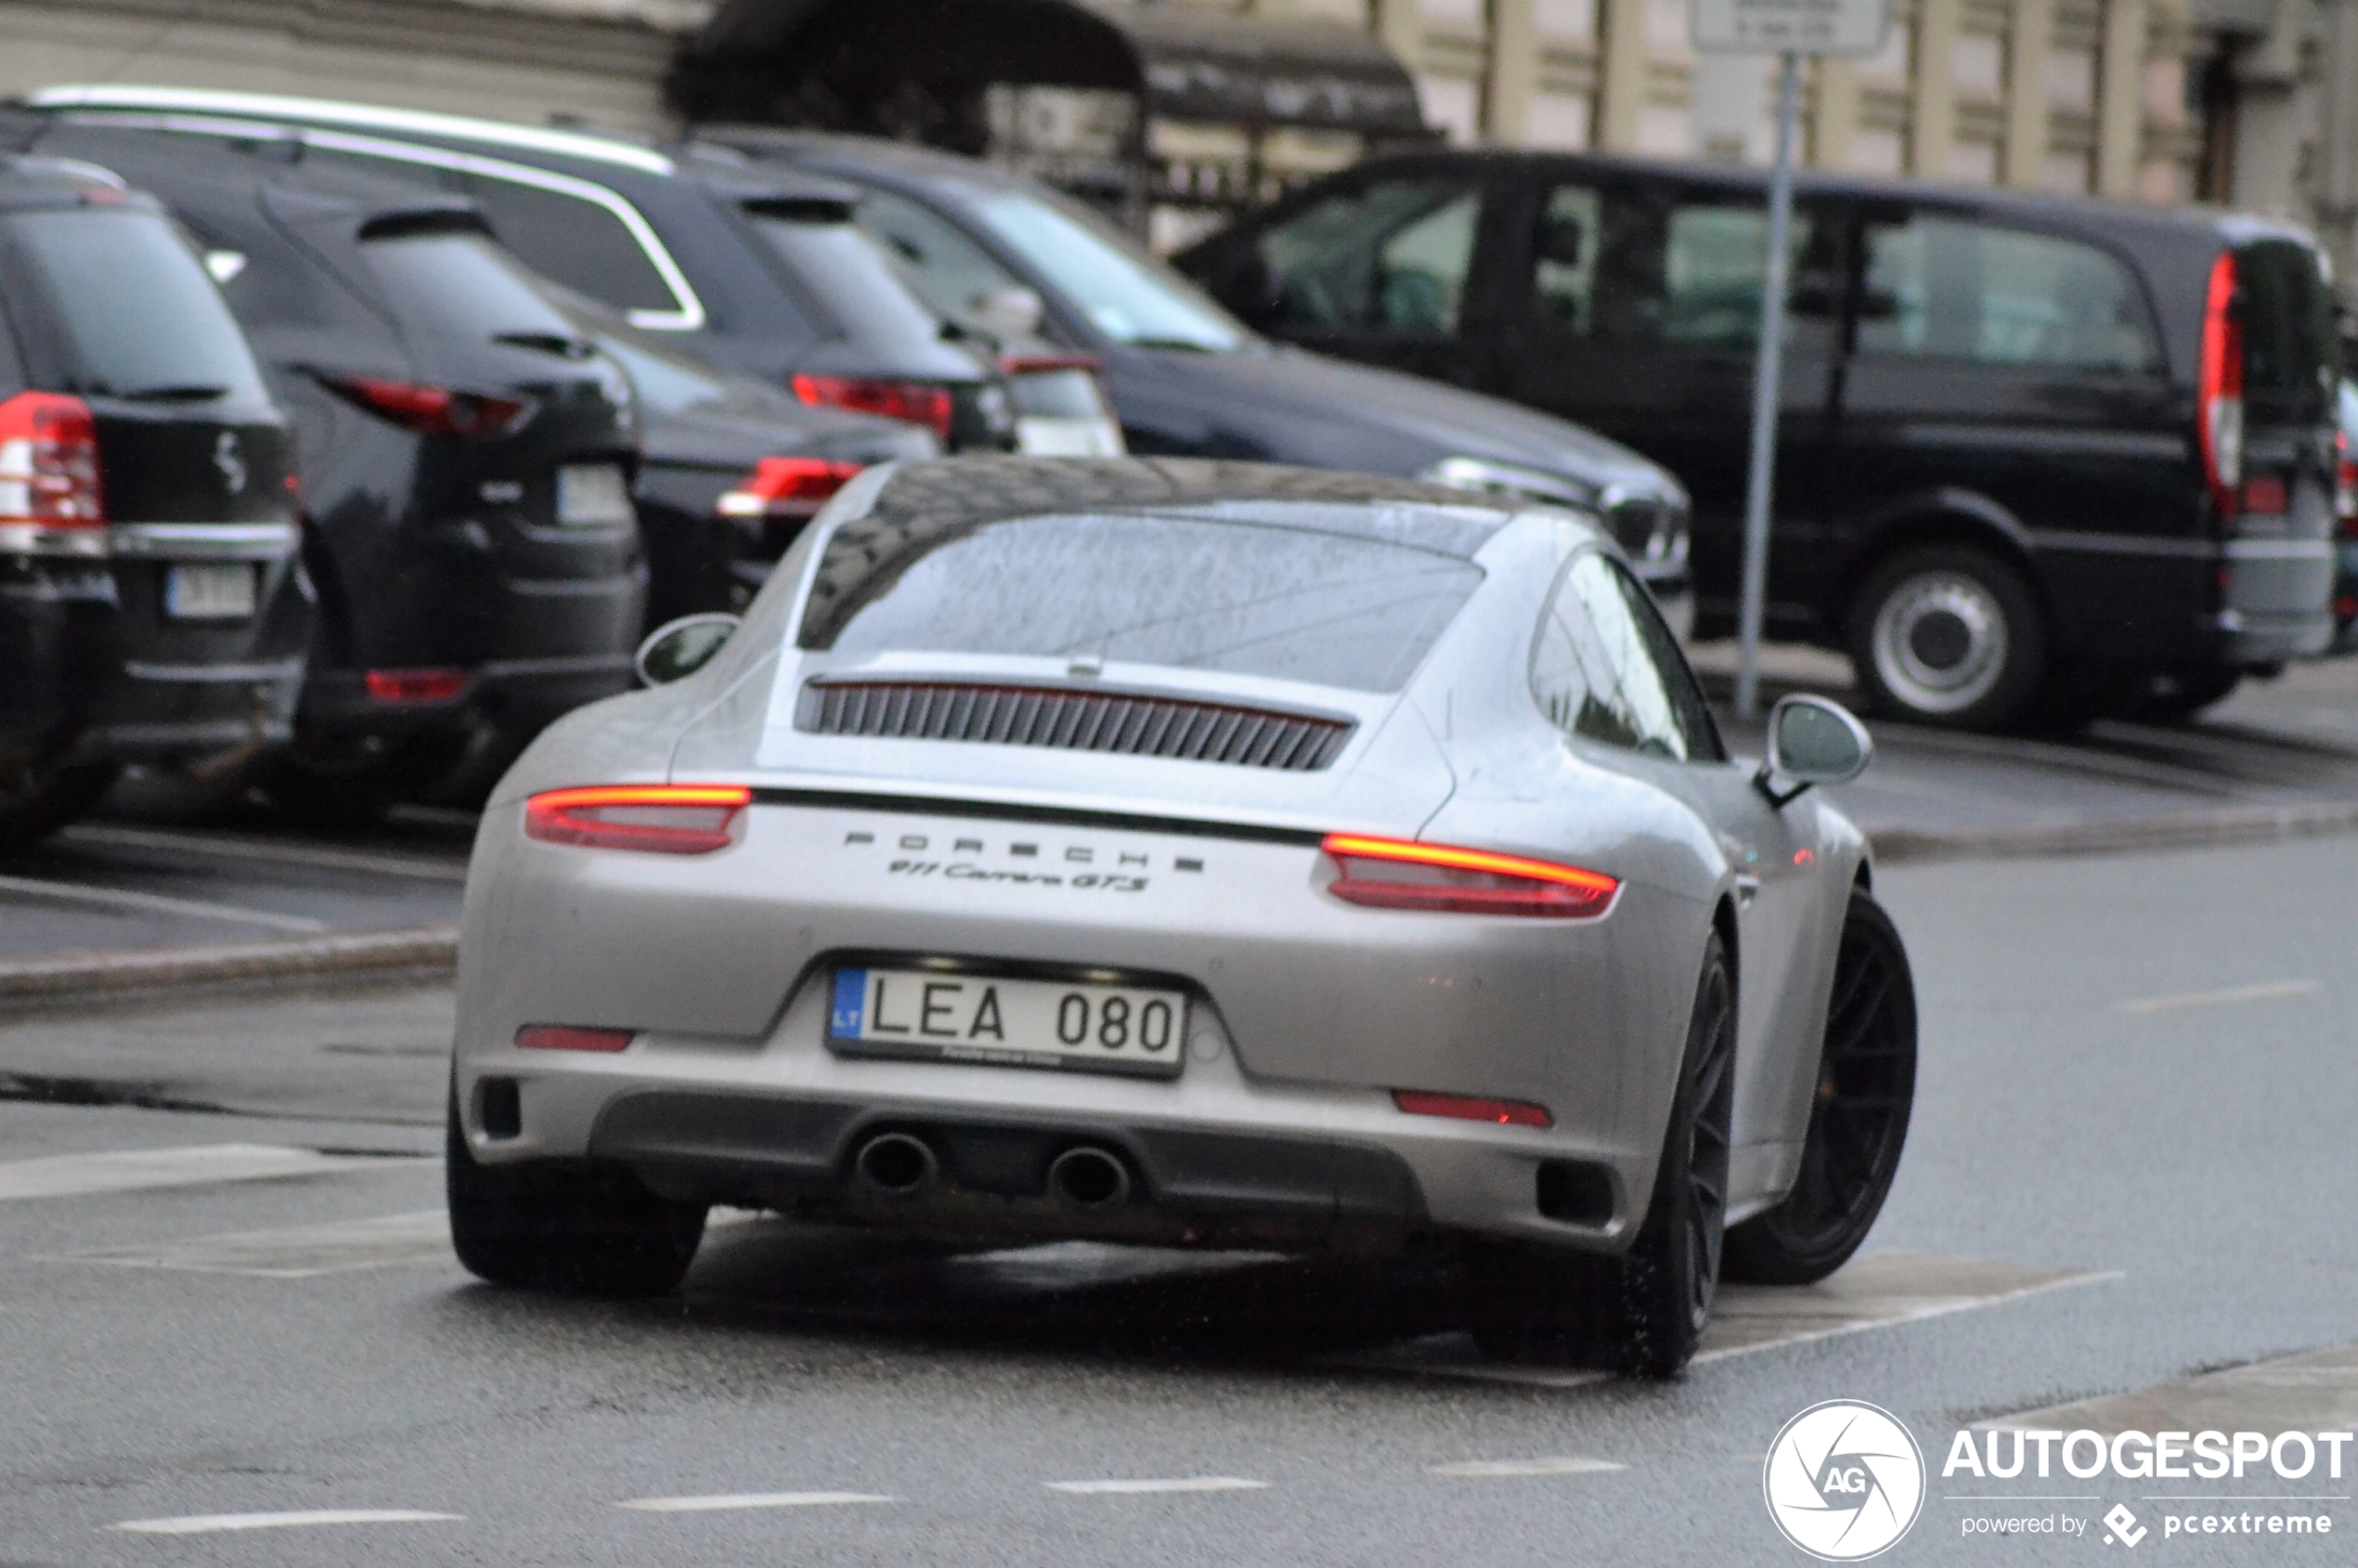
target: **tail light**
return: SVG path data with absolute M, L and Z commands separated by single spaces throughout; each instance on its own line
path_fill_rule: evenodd
M 2334 495 L 2334 508 L 2339 532 L 2344 538 L 2358 538 L 2358 461 L 2353 460 L 2347 433 L 2336 432 L 2336 482 Z
M 2223 519 L 2236 515 L 2243 447 L 2243 379 L 2244 349 L 2241 326 L 2236 317 L 2237 271 L 2233 254 L 2221 254 L 2213 264 L 2207 290 L 2198 384 L 2200 444 L 2208 487 Z
M 363 409 L 421 434 L 486 439 L 511 434 L 528 421 L 537 408 L 530 400 L 460 391 L 384 378 L 356 376 L 323 379 L 325 384 Z
M 2286 482 L 2279 474 L 2256 475 L 2245 481 L 2240 495 L 2240 511 L 2245 513 L 2261 516 L 2280 516 L 2289 509 L 2289 492 Z
M 1342 875 L 1327 890 L 1346 901 L 1372 907 L 1442 912 L 1587 919 L 1607 912 L 1620 886 L 1615 877 L 1576 867 L 1483 850 L 1346 834 L 1329 834 L 1321 841 L 1324 851 L 1337 862 Z
M 373 701 L 386 703 L 426 703 L 447 701 L 459 696 L 466 682 L 466 671 L 460 668 L 431 668 L 368 669 L 363 680 L 368 696 Z
M 606 785 L 558 789 L 535 795 L 525 802 L 525 830 L 528 837 L 551 843 L 682 854 L 707 853 L 733 843 L 735 821 L 751 799 L 750 788 L 729 785 Z
M 950 438 L 954 416 L 954 398 L 948 388 L 927 383 L 819 375 L 797 374 L 790 382 L 797 396 L 808 405 L 839 408 L 927 426 L 946 444 Z
M 514 1038 L 514 1046 L 523 1049 L 561 1050 L 613 1054 L 626 1049 L 635 1036 L 631 1030 L 563 1026 L 536 1025 L 521 1028 Z
M 1405 1113 L 1542 1128 L 1552 1126 L 1552 1117 L 1544 1106 L 1526 1102 L 1406 1091 L 1393 1092 L 1396 1108 Z
M 716 511 L 724 517 L 757 519 L 774 517 L 804 518 L 814 514 L 843 485 L 862 472 L 862 464 L 841 460 L 799 457 L 772 457 L 760 459 L 754 471 L 717 500 Z
M 106 520 L 96 425 L 90 408 L 78 397 L 44 392 L 25 392 L 0 402 L 0 545 L 18 550 L 62 550 L 71 553 L 104 553 Z

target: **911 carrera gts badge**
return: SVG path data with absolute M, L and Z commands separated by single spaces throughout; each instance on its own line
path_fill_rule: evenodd
M 1020 886 L 1063 887 L 1120 892 L 1144 892 L 1158 857 L 1141 849 L 1082 842 L 1052 842 L 1044 836 L 994 841 L 978 836 L 914 834 L 887 835 L 884 843 L 875 832 L 852 831 L 843 840 L 848 848 L 878 847 L 896 852 L 886 868 L 889 875 Z M 1166 857 L 1162 870 L 1198 875 L 1205 867 L 1200 857 Z

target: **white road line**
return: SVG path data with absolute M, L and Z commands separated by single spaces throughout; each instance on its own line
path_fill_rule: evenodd
M 122 889 L 0 875 L 0 894 L 195 917 L 305 933 L 317 933 L 328 929 L 324 921 L 206 901 L 181 899 Z
M 2138 1015 L 2163 1014 L 2212 1006 L 2288 998 L 2312 994 L 2319 990 L 2319 983 L 2313 979 L 2285 979 L 2201 992 L 2157 996 L 2118 1003 L 2117 1011 Z
M 45 1258 L 44 1262 L 92 1263 L 293 1280 L 376 1268 L 439 1263 L 455 1264 L 446 1211 L 436 1210 L 323 1225 L 176 1239 L 149 1245 L 112 1248 Z
M 1203 1493 L 1266 1489 L 1269 1483 L 1236 1477 L 1209 1476 L 1203 1477 L 1160 1479 L 1112 1479 L 1053 1482 L 1043 1484 L 1047 1490 L 1072 1495 L 1135 1495 L 1178 1493 Z
M 1619 1462 L 1575 1457 L 1550 1457 L 1522 1459 L 1464 1461 L 1430 1466 L 1431 1474 L 1456 1479 L 1511 1478 L 1615 1472 L 1625 1471 L 1628 1467 Z
M 357 1170 L 412 1170 L 428 1161 L 417 1157 L 361 1157 L 329 1155 L 304 1148 L 238 1143 L 52 1157 L 0 1162 L 0 1200 L 67 1197 L 240 1181 L 276 1179 Z
M 462 1522 L 464 1516 L 451 1513 L 405 1510 L 328 1510 L 192 1516 L 117 1523 L 108 1528 L 120 1532 L 168 1536 L 177 1536 L 304 1526 Z
M 113 848 L 162 849 L 210 858 L 360 872 L 462 884 L 467 873 L 464 862 L 439 862 L 424 857 L 381 854 L 302 844 L 260 842 L 238 836 L 183 833 L 97 823 L 75 823 L 65 828 L 57 836 L 67 842 Z
M 641 1498 L 618 1502 L 612 1506 L 626 1510 L 654 1513 L 685 1513 L 711 1511 L 892 1503 L 899 1499 L 888 1496 L 847 1492 L 784 1492 L 777 1493 Z

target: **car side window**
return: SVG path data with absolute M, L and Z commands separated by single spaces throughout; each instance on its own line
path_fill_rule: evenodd
M 1922 358 L 2119 374 L 2150 373 L 2158 368 L 2158 354 L 2138 283 L 2124 264 L 2092 245 L 2038 233 L 2002 228 L 1960 217 L 1916 212 L 1900 220 L 1869 223 L 1856 350 L 1861 356 Z
M 1566 734 L 1673 760 L 1719 760 L 1725 758 L 1709 710 L 1672 636 L 1642 588 L 1623 569 L 1600 551 L 1587 551 L 1575 556 L 1560 577 L 1541 620 L 1530 664 L 1532 691 L 1544 714 Z
M 1260 260 L 1276 286 L 1276 322 L 1286 326 L 1370 330 L 1403 336 L 1446 336 L 1458 331 L 1481 217 L 1482 197 L 1479 188 L 1462 179 L 1438 176 L 1380 180 L 1331 194 L 1263 231 L 1254 240 Z
M 1764 206 L 1717 194 L 1688 196 L 1654 188 L 1606 189 L 1566 182 L 1548 189 L 1539 206 L 1532 244 L 1532 302 L 1538 317 L 1556 330 L 1583 339 L 1749 353 L 1756 342 L 1761 295 L 1766 283 L 1768 221 Z M 1788 252 L 1797 314 L 1824 315 L 1828 290 L 1810 281 L 1823 267 L 1813 253 L 1817 227 L 1807 210 L 1794 214 Z
M 621 310 L 677 311 L 681 305 L 635 235 L 614 210 L 573 195 L 502 178 L 476 175 L 470 182 L 471 191 L 500 242 L 538 273 Z

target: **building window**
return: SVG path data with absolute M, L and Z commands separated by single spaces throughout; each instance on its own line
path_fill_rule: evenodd
M 1592 104 L 1587 94 L 1544 93 L 1534 94 L 1528 105 L 1525 141 L 1532 149 L 1574 151 L 1585 150 L 1591 145 Z
M 1956 37 L 1951 57 L 1951 78 L 1961 97 L 1972 101 L 1995 103 L 2002 98 L 2003 87 L 2003 40 L 1992 34 L 1965 32 Z
M 1582 42 L 1593 41 L 1596 35 L 1597 0 L 1535 0 L 1535 27 L 1543 38 Z
M 1946 175 L 1950 180 L 1964 184 L 1989 185 L 1996 183 L 1999 164 L 1999 149 L 1995 143 L 1961 141 L 1953 145 L 1950 152 Z
M 2092 113 L 2095 106 L 2097 58 L 2092 49 L 2057 47 L 2049 56 L 2046 76 L 2047 101 L 2052 110 L 2073 113 Z
M 1414 80 L 1421 111 L 1428 125 L 1444 132 L 1451 145 L 1468 146 L 1481 139 L 1481 91 L 1479 83 L 1467 79 L 1419 75 Z
M 2052 152 L 2044 160 L 2041 179 L 2041 188 L 2061 195 L 2086 195 L 2092 183 L 2092 156 L 2085 150 Z
M 1849 162 L 1851 171 L 1862 174 L 1896 177 L 1904 174 L 1906 148 L 1904 134 L 1898 129 L 1861 126 L 1853 132 Z

